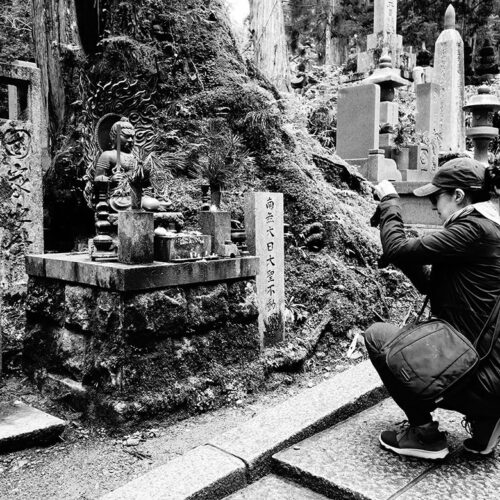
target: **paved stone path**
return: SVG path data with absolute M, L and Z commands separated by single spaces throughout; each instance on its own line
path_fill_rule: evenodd
M 451 500 L 497 500 L 500 496 L 500 458 L 473 459 L 463 453 L 462 442 L 467 436 L 461 425 L 461 415 L 438 409 L 434 418 L 439 420 L 442 429 L 447 431 L 451 454 L 444 460 L 437 463 L 406 457 L 400 457 L 379 448 L 378 436 L 381 431 L 404 419 L 403 413 L 391 400 L 387 399 L 378 404 L 273 456 L 273 472 L 278 475 L 268 476 L 229 497 L 232 500 L 285 499 L 289 500 L 330 498 L 380 500 Z

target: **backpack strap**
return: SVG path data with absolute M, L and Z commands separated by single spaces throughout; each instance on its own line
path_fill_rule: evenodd
M 485 324 L 473 344 L 476 349 L 478 344 L 480 340 L 494 321 L 496 320 L 491 342 L 488 350 L 485 355 L 480 358 L 480 361 L 482 361 L 488 357 L 491 353 L 500 333 L 500 296 L 499 296 Z
M 420 310 L 418 314 L 415 322 L 418 323 L 420 320 L 426 308 L 429 301 L 429 295 L 427 295 Z

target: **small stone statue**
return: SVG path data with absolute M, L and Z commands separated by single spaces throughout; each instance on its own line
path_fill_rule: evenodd
M 141 203 L 147 210 L 155 210 L 160 203 L 150 197 L 142 197 L 142 189 L 149 185 L 149 173 L 133 153 L 133 149 L 135 141 L 135 127 L 125 118 L 121 118 L 121 120 L 113 124 L 110 130 L 110 138 L 114 148 L 103 152 L 97 160 L 94 179 L 104 175 L 110 178 L 109 206 L 115 211 L 119 212 L 130 208 L 135 209 L 141 208 Z

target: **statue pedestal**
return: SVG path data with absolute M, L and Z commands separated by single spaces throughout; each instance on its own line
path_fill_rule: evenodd
M 118 213 L 118 238 L 119 242 L 118 257 L 118 261 L 125 264 L 143 264 L 153 262 L 154 256 L 154 213 L 140 210 L 128 210 Z
M 230 212 L 224 211 L 199 211 L 199 217 L 200 225 L 202 234 L 210 235 L 212 239 L 212 252 L 218 255 L 225 255 L 225 245 L 226 241 L 231 241 L 231 216 Z
M 200 394 L 211 394 L 209 401 L 215 407 L 227 402 L 227 379 L 235 382 L 239 388 L 254 387 L 262 377 L 259 356 L 261 351 L 255 278 L 259 270 L 259 257 L 248 257 L 177 263 L 154 262 L 149 264 L 126 265 L 118 262 L 92 262 L 86 253 L 28 255 L 26 262 L 29 283 L 26 306 L 28 311 L 23 353 L 23 366 L 30 377 L 36 376 L 42 390 L 56 399 L 78 407 L 89 418 L 106 420 L 113 425 L 146 417 L 198 408 Z M 226 376 L 213 381 L 213 366 Z

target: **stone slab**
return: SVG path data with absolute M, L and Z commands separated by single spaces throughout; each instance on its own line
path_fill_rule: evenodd
M 429 182 L 398 182 L 394 184 L 395 188 L 400 197 L 400 202 L 402 210 L 402 217 L 405 224 L 415 224 L 437 226 L 442 226 L 442 223 L 437 214 L 437 211 L 432 209 L 432 206 L 427 197 L 417 197 L 413 194 L 413 190 L 428 183 Z
M 118 213 L 118 239 L 119 243 L 118 250 L 118 258 L 119 262 L 127 264 L 134 264 L 151 263 L 154 259 L 154 217 L 153 213 L 142 210 L 126 210 Z
M 231 241 L 231 216 L 230 212 L 224 211 L 199 211 L 199 218 L 201 233 L 211 236 L 211 252 L 217 255 L 223 255 L 226 241 Z
M 500 496 L 500 459 L 496 457 L 475 460 L 458 452 L 448 463 L 430 471 L 410 488 L 399 495 L 397 500 L 419 500 L 423 499 L 442 500 L 456 499 L 463 500 L 497 500 Z
M 233 494 L 226 498 L 226 500 L 326 500 L 326 497 L 300 486 L 289 480 L 272 475 L 268 475 L 260 480 Z
M 282 193 L 260 192 L 250 192 L 245 194 L 245 224 L 248 249 L 251 254 L 260 258 L 260 268 L 256 279 L 259 314 L 259 330 L 263 346 L 273 345 L 283 340 L 285 336 L 285 304 L 284 253 L 284 201 Z
M 397 0 L 375 0 L 374 5 L 374 28 L 373 33 L 377 34 L 380 33 L 396 33 L 397 15 Z
M 47 444 L 56 439 L 64 430 L 66 426 L 65 421 L 29 406 L 19 401 L 13 402 L 4 402 L 0 403 L 0 453 L 21 449 L 26 447 Z
M 377 405 L 356 415 L 328 430 L 314 436 L 274 456 L 278 470 L 286 474 L 299 478 L 301 482 L 332 498 L 342 495 L 357 498 L 376 500 L 386 500 L 399 497 L 399 493 L 406 491 L 411 483 L 418 481 L 434 471 L 439 465 L 423 460 L 411 458 L 403 458 L 379 448 L 378 436 L 381 431 L 392 428 L 396 422 L 401 422 L 404 418 L 404 414 L 390 398 Z M 467 436 L 460 423 L 462 418 L 460 414 L 439 409 L 435 414 L 435 418 L 440 421 L 440 427 L 448 432 L 448 441 L 452 451 L 457 450 L 461 447 L 461 443 Z M 443 466 L 454 463 L 455 457 L 453 452 L 442 462 Z M 426 496 L 414 497 L 435 499 L 434 495 Z M 454 494 L 446 498 L 461 498 Z
M 54 279 L 120 291 L 147 290 L 196 283 L 219 281 L 252 277 L 258 274 L 259 257 L 245 257 L 196 262 L 178 263 L 154 262 L 150 264 L 128 265 L 115 262 L 92 262 L 87 253 L 60 253 L 51 254 L 27 255 L 26 260 L 26 271 L 29 275 Z
M 383 180 L 388 180 L 392 182 L 397 182 L 401 181 L 402 177 L 395 161 L 389 158 L 385 158 L 385 154 L 384 150 L 377 150 L 380 152 L 376 154 L 370 154 L 366 163 L 361 167 L 359 169 L 360 174 L 364 176 L 369 182 L 377 183 Z
M 393 126 L 398 124 L 399 120 L 399 107 L 398 103 L 385 101 L 380 103 L 380 124 L 384 124 L 388 123 Z
M 339 91 L 337 115 L 337 153 L 342 159 L 366 158 L 370 149 L 378 149 L 379 145 L 380 101 L 380 87 L 375 84 L 368 84 L 348 88 L 344 88 Z
M 271 456 L 278 451 L 339 421 L 382 398 L 385 393 L 378 375 L 369 361 L 365 361 L 274 407 L 264 411 L 247 422 L 208 442 L 214 446 L 242 459 L 247 464 L 249 477 L 253 479 L 260 477 L 269 470 Z
M 418 132 L 439 132 L 439 127 L 440 85 L 433 83 L 424 83 L 416 85 L 416 108 L 417 112 L 415 117 L 416 121 L 415 127 Z
M 246 486 L 245 471 L 245 464 L 240 460 L 210 446 L 200 446 L 173 460 L 162 466 L 158 467 L 104 496 L 101 500 L 180 500 L 184 499 L 197 500 L 210 500 L 226 496 Z

